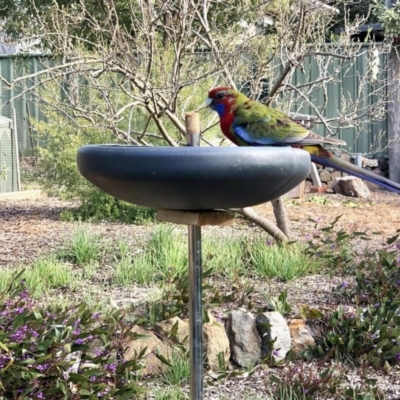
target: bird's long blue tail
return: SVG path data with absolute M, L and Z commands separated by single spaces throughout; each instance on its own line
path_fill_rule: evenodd
M 400 194 L 400 184 L 366 170 L 338 158 L 330 154 L 329 156 L 319 156 L 311 154 L 311 160 L 316 163 L 322 165 L 326 167 L 330 167 L 348 174 L 370 182 L 378 185 L 389 190 Z

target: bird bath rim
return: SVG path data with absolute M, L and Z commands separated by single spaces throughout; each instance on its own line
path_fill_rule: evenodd
M 105 192 L 126 202 L 159 209 L 192 210 L 205 210 L 227 208 L 240 208 L 260 204 L 274 199 L 287 192 L 303 181 L 308 176 L 311 165 L 309 154 L 302 150 L 289 147 L 193 147 L 143 146 L 104 144 L 84 146 L 78 150 L 77 161 L 79 170 L 84 177 Z

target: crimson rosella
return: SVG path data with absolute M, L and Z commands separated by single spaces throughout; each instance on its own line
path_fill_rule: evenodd
M 311 160 L 318 164 L 338 170 L 371 182 L 400 194 L 400 185 L 388 179 L 356 166 L 337 157 L 323 147 L 322 144 L 335 145 L 346 145 L 343 140 L 322 137 L 312 132 L 279 110 L 270 108 L 265 105 L 249 99 L 243 94 L 228 87 L 220 87 L 210 90 L 207 101 L 207 105 L 218 113 L 220 120 L 220 126 L 223 134 L 238 146 L 290 146 L 300 148 L 308 152 L 311 156 Z

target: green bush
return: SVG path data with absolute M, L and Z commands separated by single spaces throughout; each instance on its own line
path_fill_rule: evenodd
M 48 122 L 36 122 L 35 125 L 41 145 L 39 149 L 39 161 L 37 173 L 37 179 L 44 189 L 50 194 L 66 200 L 78 200 L 80 204 L 77 208 L 65 211 L 61 215 L 62 220 L 89 220 L 93 221 L 106 220 L 143 223 L 154 219 L 155 211 L 144 207 L 134 206 L 114 198 L 101 191 L 82 177 L 77 169 L 76 162 L 77 151 L 81 147 L 88 144 L 117 143 L 113 135 L 108 131 L 92 128 L 82 128 L 71 125 L 67 120 L 53 112 L 49 112 L 47 116 Z

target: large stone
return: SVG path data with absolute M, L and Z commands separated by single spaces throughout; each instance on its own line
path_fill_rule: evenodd
M 283 360 L 291 349 L 291 338 L 289 328 L 287 322 L 279 312 L 273 311 L 271 312 L 266 312 L 257 316 L 256 321 L 256 325 L 262 341 L 262 356 L 271 355 L 273 361 L 276 362 Z
M 342 172 L 338 171 L 333 171 L 331 174 L 331 178 L 333 182 L 336 178 L 338 178 L 342 177 Z
M 255 320 L 252 314 L 250 313 L 239 310 L 233 310 L 228 316 L 226 323 L 226 329 L 230 344 L 231 358 L 234 363 L 245 368 L 251 368 L 258 362 L 261 356 L 261 341 L 255 324 Z
M 187 321 L 183 321 L 178 317 L 173 317 L 171 319 L 157 323 L 154 327 L 154 331 L 158 333 L 162 337 L 171 339 L 175 342 L 185 347 L 187 351 L 189 348 L 189 325 Z
M 360 179 L 356 177 L 352 176 L 345 176 L 347 177 L 337 178 L 335 183 L 332 188 L 336 194 L 337 193 L 346 196 L 365 198 L 370 198 L 370 192 L 368 186 Z
M 309 331 L 303 319 L 293 319 L 288 324 L 290 332 L 292 343 L 292 348 L 293 354 L 297 357 L 301 355 L 302 351 L 309 347 L 315 347 L 315 341 L 313 337 Z
M 163 342 L 152 332 L 138 326 L 132 328 L 131 332 L 145 336 L 137 339 L 129 339 L 123 344 L 126 349 L 123 357 L 125 362 L 136 358 L 142 350 L 146 348 L 143 358 L 140 362 L 144 365 L 142 370 L 140 371 L 142 375 L 149 375 L 158 374 L 164 372 L 168 366 L 156 357 L 156 354 L 160 354 L 169 361 L 172 357 L 173 349 L 168 344 Z
M 363 168 L 369 167 L 370 168 L 374 168 L 378 167 L 378 161 L 377 159 L 373 159 L 363 158 L 362 163 Z
M 209 322 L 203 325 L 203 337 L 204 351 L 206 355 L 207 365 L 210 369 L 216 371 L 220 369 L 218 357 L 221 352 L 224 355 L 225 367 L 228 365 L 230 357 L 230 343 L 227 334 L 223 325 L 217 322 L 213 316 L 209 312 Z
M 331 173 L 325 169 L 321 169 L 319 174 L 320 176 L 321 182 L 325 182 L 325 183 L 331 180 Z

